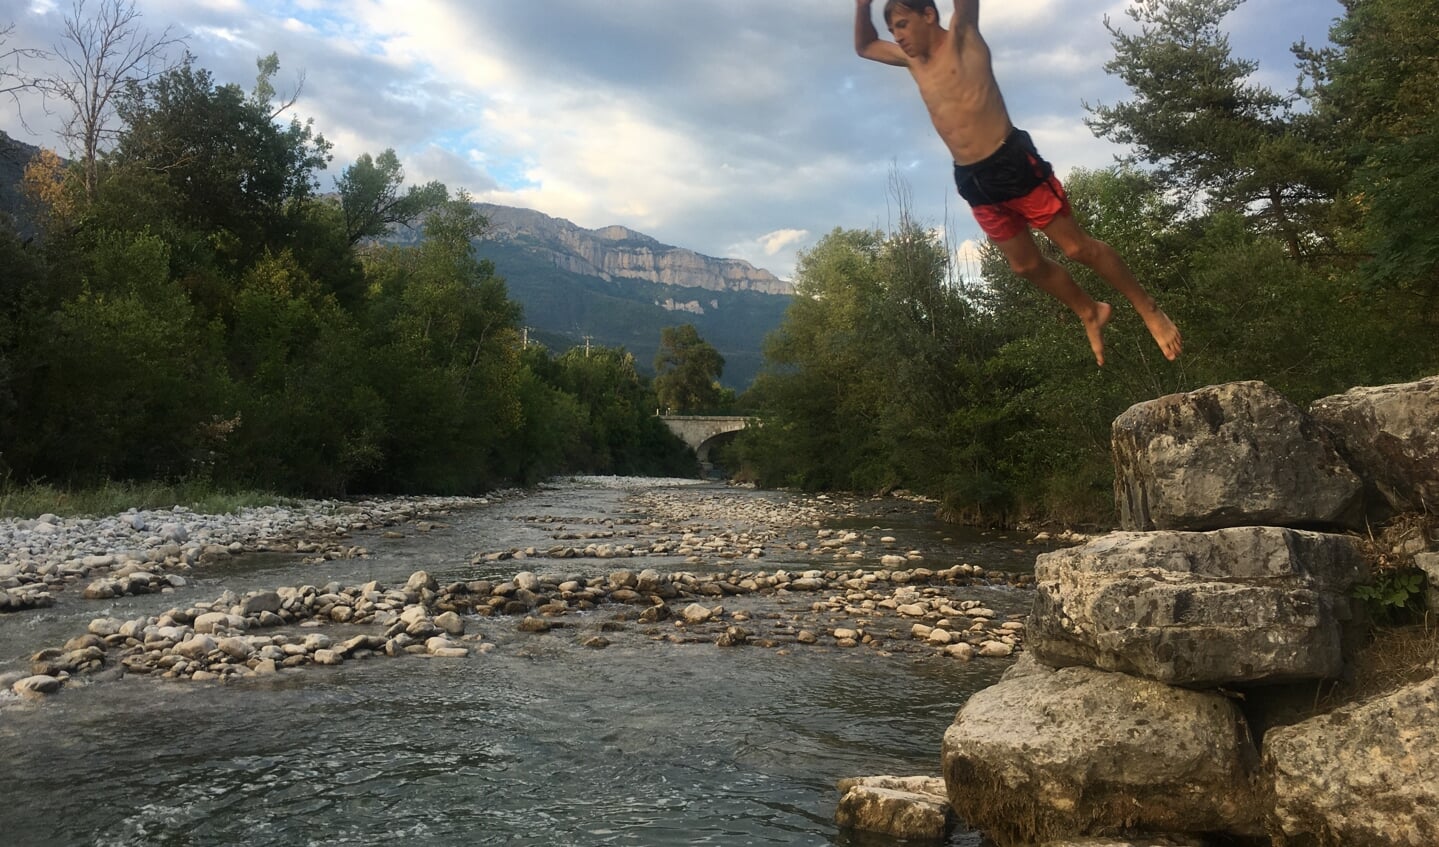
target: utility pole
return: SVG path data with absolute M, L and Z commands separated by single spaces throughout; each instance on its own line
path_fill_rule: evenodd
M 585 355 L 587 359 L 590 355 L 592 336 L 587 335 L 583 336 L 585 343 Z

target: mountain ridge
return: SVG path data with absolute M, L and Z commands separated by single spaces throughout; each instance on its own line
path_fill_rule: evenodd
M 686 248 L 667 245 L 650 236 L 617 224 L 590 230 L 536 210 L 476 202 L 475 207 L 488 219 L 491 225 L 480 241 L 522 246 L 550 259 L 560 269 L 583 276 L 593 276 L 609 281 L 620 278 L 678 287 L 733 292 L 744 291 L 770 295 L 793 296 L 794 285 L 744 260 L 711 257 Z

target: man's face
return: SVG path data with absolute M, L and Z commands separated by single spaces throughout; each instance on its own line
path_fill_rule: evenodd
M 896 5 L 890 15 L 889 29 L 897 44 L 911 57 L 928 55 L 933 33 L 933 22 L 930 18 L 929 10 L 922 14 L 914 11 L 902 5 Z

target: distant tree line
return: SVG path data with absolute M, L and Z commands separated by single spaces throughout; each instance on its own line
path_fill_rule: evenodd
M 659 399 L 626 351 L 602 348 L 555 354 L 521 343 L 519 310 L 492 264 L 473 255 L 472 242 L 486 226 L 468 199 L 437 184 L 405 188 L 403 169 L 392 151 L 362 156 L 324 194 L 319 176 L 331 161 L 331 145 L 307 122 L 283 117 L 293 103 L 275 99 L 276 56 L 262 58 L 253 91 L 217 82 L 189 56 L 157 69 L 158 50 L 173 39 L 143 34 L 129 3 L 102 0 L 94 18 L 70 21 L 75 60 L 66 65 L 107 95 L 101 103 L 64 75 L 43 84 L 75 94 L 73 162 L 46 150 L 29 163 L 23 179 L 33 237 L 22 238 L 12 220 L 0 230 L 0 473 L 12 483 L 92 484 L 108 480 L 182 479 L 327 496 L 368 492 L 469 492 L 564 472 L 694 474 L 694 458 L 655 416 Z M 95 54 L 97 36 L 141 52 Z M 420 239 L 382 240 L 393 228 L 419 228 Z M 38 83 L 11 70 L 0 82 L 13 89 Z
M 1133 160 L 1107 170 L 1073 172 L 1067 180 L 1076 214 L 1086 227 L 1117 248 L 1185 333 L 1185 353 L 1175 365 L 1163 361 L 1133 310 L 1119 307 L 1107 333 L 1107 365 L 1096 369 L 1081 331 L 1064 308 L 1014 275 L 996 250 L 985 249 L 979 280 L 956 275 L 946 244 L 908 217 L 893 233 L 834 231 L 800 258 L 795 301 L 767 349 L 767 368 L 742 402 L 759 410 L 764 426 L 746 429 L 737 446 L 748 473 L 765 485 L 868 491 L 908 488 L 939 497 L 953 517 L 998 524 L 1029 518 L 1071 522 L 1113 521 L 1109 423 L 1130 404 L 1219 382 L 1259 378 L 1301 404 L 1358 385 L 1410 380 L 1439 372 L 1439 105 L 1439 0 L 1345 0 L 1328 48 L 1294 47 L 1303 74 L 1294 92 L 1280 93 L 1253 82 L 1254 63 L 1233 57 L 1220 23 L 1242 0 L 1147 0 L 1131 7 L 1132 24 L 1109 23 L 1116 54 L 1106 68 L 1126 82 L 1133 96 L 1122 103 L 1089 107 L 1096 134 L 1132 147 Z M 1079 278 L 1095 296 L 1113 296 L 1096 278 Z

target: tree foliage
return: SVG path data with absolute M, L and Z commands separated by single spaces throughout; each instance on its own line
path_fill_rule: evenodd
M 439 183 L 407 189 L 394 151 L 362 156 L 343 173 L 338 199 L 318 195 L 318 176 L 330 159 L 330 146 L 308 121 L 283 116 L 295 101 L 276 102 L 277 55 L 260 58 L 254 90 L 219 84 L 191 59 L 145 82 L 126 85 L 111 148 L 99 151 L 89 185 L 86 162 L 67 163 L 47 150 L 29 164 L 23 184 L 39 236 L 24 242 L 9 228 L 0 237 L 0 468 L 14 480 L 90 483 L 111 479 L 208 479 L 220 484 L 326 495 L 371 492 L 471 492 L 564 472 L 695 473 L 694 455 L 654 416 L 656 393 L 626 352 L 600 348 L 585 356 L 524 348 L 517 330 L 522 315 L 493 264 L 476 256 L 473 246 L 488 224 L 463 192 L 454 201 Z M 376 241 L 394 224 L 420 223 L 419 239 Z
M 660 406 L 672 414 L 693 414 L 720 411 L 724 393 L 718 382 L 723 372 L 724 359 L 716 349 L 702 338 L 692 323 L 662 329 L 660 345 L 654 364 L 656 373 L 655 386 Z

